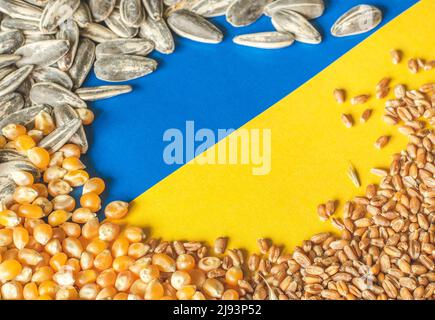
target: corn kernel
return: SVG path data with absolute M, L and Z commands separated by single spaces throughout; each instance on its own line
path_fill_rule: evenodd
M 164 289 L 161 283 L 157 280 L 152 280 L 152 281 L 148 283 L 144 297 L 147 300 L 158 300 L 162 298 L 164 294 Z
M 176 269 L 176 264 L 173 258 L 172 258 L 166 254 L 162 253 L 157 253 L 153 255 L 152 260 L 152 264 L 157 266 L 161 272 L 174 272 Z
M 87 208 L 93 212 L 96 212 L 100 210 L 101 208 L 101 201 L 100 197 L 96 194 L 92 192 L 88 193 L 86 193 L 82 195 L 80 199 L 80 203 L 83 208 Z
M 47 281 L 44 281 L 39 284 L 38 291 L 40 296 L 46 296 L 52 299 L 55 297 L 56 291 L 57 291 L 59 287 L 58 286 L 54 281 L 50 280 L 45 280 Z
M 243 272 L 241 268 L 234 266 L 227 270 L 227 271 L 225 275 L 225 279 L 227 283 L 234 286 L 238 284 L 238 281 L 243 279 Z
M 128 253 L 129 243 L 127 239 L 123 237 L 120 237 L 114 241 L 112 245 L 112 256 L 116 258 L 122 256 L 126 256 Z
M 15 189 L 15 190 L 13 194 L 13 198 L 17 203 L 22 204 L 29 204 L 33 202 L 38 196 L 38 193 L 33 188 L 25 186 L 20 186 Z
M 179 300 L 191 300 L 196 291 L 196 287 L 193 285 L 187 285 L 177 291 L 176 296 Z
M 32 174 L 28 172 L 20 170 L 19 170 L 11 173 L 11 179 L 19 186 L 31 186 L 34 182 L 34 178 Z
M 79 259 L 83 251 L 83 248 L 81 243 L 78 239 L 70 237 L 63 239 L 62 246 L 64 251 L 69 257 L 73 257 Z
M 36 144 L 38 144 L 44 137 L 44 135 L 42 131 L 34 129 L 27 131 L 27 135 L 31 137 Z
M 205 293 L 209 296 L 213 298 L 221 298 L 224 291 L 224 285 L 218 280 L 213 278 L 209 278 L 207 279 L 206 279 L 202 287 Z
M 62 168 L 63 168 L 69 171 L 79 170 L 84 169 L 86 168 L 84 164 L 82 163 L 78 157 L 70 156 L 72 157 L 65 157 L 62 163 Z
M 91 125 L 94 120 L 95 116 L 93 112 L 90 109 L 86 108 L 77 108 L 76 111 L 82 121 L 83 125 Z
M 4 283 L 1 288 L 1 293 L 2 299 L 7 300 L 21 300 L 23 297 L 23 289 L 21 284 L 15 281 Z
M 99 227 L 98 231 L 98 235 L 101 240 L 108 241 L 112 241 L 116 239 L 120 232 L 120 228 L 119 225 L 109 222 L 105 222 Z
M 0 247 L 6 247 L 13 243 L 13 233 L 12 229 L 0 229 Z
M 128 208 L 129 204 L 127 202 L 119 201 L 115 201 L 108 204 L 105 209 L 105 214 L 107 218 L 112 219 L 120 219 L 124 218 L 127 214 L 128 212 Z
M 236 290 L 232 289 L 229 289 L 225 291 L 222 296 L 222 300 L 239 300 L 239 294 Z
M 30 282 L 25 285 L 23 289 L 23 296 L 25 300 L 35 300 L 37 299 L 39 294 L 38 292 L 38 288 L 36 284 L 32 282 Z
M 6 138 L 2 135 L 0 135 L 0 149 L 4 148 L 4 146 L 5 146 L 7 142 Z
M 74 144 L 70 144 L 65 144 L 59 151 L 63 153 L 64 157 L 73 157 L 80 158 L 81 154 L 81 150 L 79 146 Z
M 30 149 L 36 146 L 36 144 L 32 137 L 31 137 L 28 135 L 20 135 L 15 141 L 15 147 L 17 151 L 21 152 L 25 152 Z
M 66 222 L 71 216 L 71 213 L 67 212 L 63 210 L 54 210 L 48 217 L 48 223 L 52 226 L 54 227 L 59 226 Z
M 146 238 L 142 229 L 138 227 L 127 226 L 123 231 L 122 234 L 130 243 L 135 243 L 143 241 Z
M 51 280 L 54 274 L 53 269 L 50 267 L 46 266 L 42 266 L 42 267 L 36 269 L 32 277 L 32 282 L 41 283 L 45 281 Z
M 38 252 L 36 250 L 30 249 L 24 248 L 26 249 L 19 250 L 18 257 L 20 262 L 21 262 L 27 265 L 34 266 L 38 265 L 39 263 L 43 261 L 43 256 Z
M 50 258 L 49 264 L 52 269 L 57 272 L 64 266 L 65 266 L 68 259 L 68 257 L 65 253 L 61 252 L 57 253 Z
M 14 227 L 20 224 L 20 219 L 16 213 L 14 211 L 10 210 L 4 210 L 0 212 L 0 225 L 4 226 L 5 227 Z
M 41 207 L 38 206 L 33 204 L 23 204 L 19 206 L 18 211 L 19 216 L 30 219 L 38 219 L 44 217 L 44 213 Z
M 134 260 L 134 259 L 128 256 L 118 256 L 120 257 L 116 257 L 113 261 L 113 269 L 117 272 L 127 271 L 132 264 L 133 266 Z
M 180 290 L 185 286 L 189 285 L 191 282 L 191 278 L 188 272 L 184 271 L 175 271 L 171 276 L 170 282 L 173 288 L 177 289 L 175 290 Z M 195 292 L 195 289 L 194 292 L 192 294 Z
M 44 169 L 48 167 L 50 160 L 50 156 L 47 150 L 44 149 L 40 147 L 36 147 L 32 148 L 27 151 L 27 155 L 29 159 L 36 167 L 40 169 Z
M 115 284 L 117 275 L 115 271 L 112 269 L 105 269 L 107 270 L 103 270 L 98 276 L 96 280 L 96 282 L 100 287 L 104 288 L 109 287 L 113 287 Z
M 44 135 L 47 135 L 51 133 L 56 127 L 53 119 L 50 114 L 45 111 L 41 111 L 35 118 L 35 129 L 42 131 Z
M 39 197 L 32 202 L 33 206 L 34 205 L 40 206 L 43 211 L 44 215 L 45 216 L 51 213 L 53 209 L 53 205 L 51 201 L 50 201 L 45 197 Z
M 40 183 L 36 183 L 31 186 L 31 187 L 38 192 L 38 196 L 41 197 L 47 198 L 48 196 L 48 192 L 47 188 L 44 184 Z
M 72 215 L 72 220 L 73 222 L 83 224 L 87 222 L 91 219 L 96 217 L 96 214 L 87 208 L 79 208 L 75 210 Z
M 15 124 L 10 124 L 3 127 L 2 132 L 3 136 L 10 140 L 16 140 L 19 136 L 24 135 L 25 135 L 27 131 L 25 127 L 21 125 Z
M 150 265 L 145 267 L 139 273 L 140 278 L 143 282 L 148 283 L 152 281 L 153 280 L 158 279 L 160 275 L 160 271 L 158 267 L 154 265 Z
M 53 235 L 53 231 L 52 226 L 48 224 L 43 223 L 38 225 L 33 229 L 33 236 L 35 240 L 39 243 L 43 245 L 45 245 L 52 239 Z
M 103 251 L 96 255 L 94 261 L 94 267 L 99 270 L 105 270 L 111 268 L 112 266 L 113 259 L 109 250 L 103 250 Z
M 52 199 L 53 206 L 54 210 L 62 210 L 70 212 L 74 210 L 76 204 L 75 200 L 72 196 L 68 195 L 58 195 Z
M 13 230 L 13 242 L 16 248 L 20 250 L 24 248 L 29 242 L 29 234 L 27 230 L 27 229 L 24 228 L 20 226 L 21 227 L 15 227 Z
M 22 266 L 20 262 L 16 260 L 12 259 L 11 260 L 7 260 L 2 262 L 0 265 L 0 281 L 4 282 L 12 280 L 17 276 L 19 275 L 22 269 Z
M 196 264 L 195 260 L 193 256 L 189 254 L 182 254 L 178 256 L 176 260 L 176 265 L 178 270 L 190 270 L 194 269 Z
M 85 223 L 82 228 L 82 235 L 87 239 L 92 239 L 98 236 L 100 225 L 98 218 L 92 218 Z
M 115 288 L 119 291 L 128 291 L 135 279 L 133 273 L 129 271 L 122 271 L 118 273 L 115 283 Z
M 63 178 L 67 172 L 67 170 L 58 166 L 50 166 L 45 170 L 43 175 L 43 179 L 45 183 L 48 183 L 55 180 L 63 179 Z
M 64 180 L 68 182 L 71 186 L 76 187 L 82 186 L 87 182 L 89 178 L 89 174 L 86 171 L 82 170 L 74 170 L 69 172 L 64 176 Z
M 95 270 L 89 269 L 91 270 L 84 270 L 80 272 L 77 274 L 76 283 L 77 286 L 81 287 L 87 284 L 95 283 L 95 282 L 97 278 L 97 273 Z
M 72 192 L 73 189 L 71 187 L 66 181 L 62 180 L 52 180 L 48 185 L 48 191 L 51 196 L 54 197 L 61 195 L 67 195 Z
M 95 194 L 99 195 L 104 192 L 105 188 L 105 182 L 100 178 L 97 177 L 89 179 L 85 184 L 84 184 L 82 193 L 85 194 L 91 192 L 95 193 Z

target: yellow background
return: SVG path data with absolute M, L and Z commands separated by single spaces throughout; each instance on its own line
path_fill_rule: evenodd
M 317 204 L 336 198 L 341 204 L 356 195 L 363 193 L 366 185 L 379 179 L 369 173 L 370 168 L 388 166 L 392 154 L 399 151 L 405 146 L 406 138 L 397 133 L 397 128 L 387 126 L 381 119 L 383 112 L 384 100 L 376 100 L 373 96 L 365 105 L 351 106 L 348 99 L 344 105 L 337 105 L 332 96 L 333 89 L 337 87 L 347 88 L 348 97 L 364 93 L 374 93 L 375 84 L 386 75 L 393 78 L 392 84 L 405 83 L 414 88 L 433 79 L 433 71 L 411 75 L 406 66 L 407 58 L 414 57 L 433 59 L 435 36 L 435 21 L 428 16 L 428 12 L 435 12 L 435 1 L 422 1 L 398 17 L 301 87 L 257 117 L 243 127 L 259 129 L 268 128 L 272 129 L 272 172 L 265 176 L 252 176 L 251 166 L 189 164 L 174 173 L 146 192 L 135 201 L 128 222 L 149 228 L 153 236 L 171 240 L 180 239 L 213 241 L 218 236 L 230 236 L 230 246 L 254 249 L 258 237 L 271 237 L 277 243 L 292 247 L 315 233 L 333 229 L 329 222 L 323 223 L 319 221 L 316 211 Z M 363 186 L 357 190 L 346 175 L 349 161 L 353 163 L 360 175 Z M 374 148 L 373 144 L 380 135 L 392 135 L 390 145 L 380 151 Z M 353 114 L 357 125 L 350 129 L 345 128 L 339 118 L 342 112 Z M 389 52 L 395 48 L 403 50 L 404 58 L 401 64 L 396 66 L 392 64 Z M 359 124 L 359 117 L 365 108 L 373 108 L 372 118 L 365 124 Z

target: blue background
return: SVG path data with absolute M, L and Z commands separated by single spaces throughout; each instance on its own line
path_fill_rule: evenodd
M 105 179 L 108 189 L 104 195 L 105 199 L 130 201 L 180 167 L 164 164 L 162 154 L 167 143 L 162 140 L 164 131 L 173 127 L 184 131 L 186 121 L 195 120 L 195 129 L 208 128 L 213 130 L 240 127 L 300 86 L 383 25 L 418 1 L 412 0 L 389 0 L 365 1 L 366 4 L 373 4 L 382 9 L 384 16 L 383 23 L 370 33 L 346 38 L 333 38 L 328 31 L 335 20 L 351 7 L 361 4 L 361 0 L 325 0 L 326 8 L 325 14 L 312 22 L 322 34 L 323 42 L 319 45 L 310 45 L 295 42 L 290 48 L 275 50 L 264 50 L 239 46 L 232 43 L 232 38 L 240 34 L 273 30 L 269 17 L 263 16 L 256 24 L 243 28 L 235 28 L 226 23 L 224 16 L 212 20 L 224 31 L 225 41 L 218 45 L 203 44 L 176 37 L 176 52 L 171 55 L 151 54 L 159 63 L 159 69 L 149 76 L 129 82 L 135 89 L 132 93 L 114 98 L 95 102 L 90 105 L 97 116 L 94 124 L 86 128 L 90 144 L 90 150 L 84 159 L 91 174 Z M 85 85 L 90 86 L 106 84 L 91 75 Z

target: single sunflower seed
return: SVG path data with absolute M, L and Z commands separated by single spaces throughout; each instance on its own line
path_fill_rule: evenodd
M 100 43 L 110 40 L 116 39 L 117 37 L 115 33 L 113 31 L 106 27 L 102 25 L 95 23 L 89 23 L 86 27 L 82 28 L 81 31 L 80 35 L 83 37 L 87 38 L 95 42 Z
M 41 31 L 48 32 L 54 31 L 57 27 L 73 16 L 73 14 L 80 4 L 80 0 L 58 0 L 49 2 L 48 3 L 43 10 L 40 22 L 40 27 Z
M 238 36 L 233 39 L 233 42 L 237 44 L 247 46 L 265 49 L 277 49 L 287 47 L 293 44 L 294 40 L 294 36 L 288 33 L 274 32 L 260 32 L 262 33 L 257 33 L 241 35 Z
M 230 5 L 232 4 L 233 0 L 199 0 L 194 2 L 189 10 L 204 17 L 208 18 L 226 15 L 226 13 Z
M 64 72 L 56 68 L 52 67 L 39 67 L 32 70 L 31 77 L 37 82 L 50 82 L 58 84 L 69 90 L 73 88 L 73 83 L 70 77 Z
M 149 17 L 143 20 L 141 25 L 139 34 L 141 38 L 145 38 L 150 40 L 154 42 L 156 50 L 161 53 L 166 54 L 170 54 L 174 52 L 175 48 L 175 44 L 173 36 L 164 19 L 154 20 Z
M 11 92 L 13 93 L 10 93 L 0 97 L 0 118 L 2 118 L 9 114 L 13 113 L 23 108 L 24 106 L 24 100 L 21 94 L 15 92 Z
M 60 40 L 68 40 L 70 47 L 68 51 L 57 63 L 60 70 L 64 71 L 68 71 L 71 67 L 74 61 L 78 46 L 79 43 L 80 31 L 77 24 L 73 21 L 69 21 L 64 23 L 59 26 L 59 31 L 56 35 L 56 38 Z
M 269 2 L 269 0 L 236 0 L 228 6 L 226 13 L 226 18 L 228 22 L 232 25 L 236 27 L 240 27 L 249 25 L 253 23 L 259 19 L 263 13 L 265 7 Z
M 125 24 L 126 25 L 130 27 L 139 27 L 141 22 L 142 22 L 143 17 L 143 13 L 141 0 L 121 0 L 119 6 L 120 15 L 122 20 Z
M 367 32 L 373 29 L 381 23 L 382 19 L 382 14 L 381 10 L 374 6 L 368 5 L 359 5 L 352 8 L 340 17 L 334 24 L 331 29 L 331 33 L 333 36 L 340 37 L 355 35 Z
M 57 151 L 67 143 L 78 130 L 82 124 L 80 119 L 74 119 L 60 126 L 59 126 L 48 135 L 41 140 L 38 145 L 40 147 L 46 149 L 49 153 L 53 153 Z
M 49 82 L 36 83 L 36 84 L 32 86 L 30 93 L 30 98 L 34 104 L 46 104 L 55 107 L 67 104 L 73 107 L 78 108 L 87 108 L 87 104 L 76 95 L 67 89 L 57 84 Z
M 114 9 L 116 4 L 116 0 L 89 0 L 88 4 L 89 4 L 90 11 L 95 22 L 100 22 L 104 20 L 111 14 Z
M 29 76 L 33 69 L 33 65 L 28 65 L 20 68 L 12 72 L 6 76 L 1 80 L 0 81 L 0 97 L 5 95 L 14 91 L 21 86 L 21 85 L 26 79 Z
M 82 39 L 79 44 L 77 50 L 74 61 L 72 65 L 69 70 L 69 74 L 72 80 L 74 85 L 73 87 L 76 88 L 80 87 L 83 83 L 91 70 L 95 60 L 95 50 L 96 46 L 91 40 L 87 39 Z
M 161 0 L 142 0 L 142 2 L 144 6 L 149 17 L 154 20 L 158 20 L 162 19 L 163 15 L 163 1 Z
M 41 8 L 31 5 L 22 1 L 12 0 L 0 0 L 0 11 L 13 18 L 15 18 L 35 21 L 39 22 L 41 18 L 42 12 Z
M 154 44 L 152 41 L 145 39 L 116 39 L 112 40 L 96 45 L 96 55 L 97 59 L 107 55 L 128 54 L 136 55 L 141 56 L 145 56 L 149 54 L 154 48 Z
M 43 41 L 36 42 L 23 46 L 16 50 L 16 54 L 23 56 L 17 63 L 17 66 L 30 65 L 49 66 L 55 63 L 60 59 L 68 52 L 69 48 L 69 42 L 65 40 L 49 40 Z
M 22 58 L 22 56 L 17 54 L 3 54 L 5 55 L 0 55 L 0 68 L 3 68 L 12 65 L 17 62 Z
M 92 22 L 92 15 L 90 11 L 89 7 L 87 3 L 82 1 L 77 9 L 73 14 L 73 19 L 77 24 L 79 27 L 84 28 L 90 23 Z
M 112 13 L 105 21 L 106 24 L 111 31 L 119 37 L 124 38 L 131 38 L 135 37 L 138 33 L 139 29 L 135 27 L 131 27 L 125 24 L 123 20 L 121 19 L 121 15 L 117 8 Z
M 109 86 L 88 87 L 78 88 L 75 92 L 82 100 L 87 101 L 94 101 L 114 97 L 123 94 L 128 93 L 132 91 L 132 87 L 128 85 L 113 85 Z
M 12 54 L 17 49 L 24 44 L 25 39 L 22 33 L 18 30 L 13 30 L 11 31 L 1 32 L 0 35 L 0 55 L 5 54 Z
M 57 126 L 63 126 L 75 119 L 80 119 L 78 114 L 75 109 L 68 105 L 63 105 L 55 108 L 53 112 Z M 72 135 L 69 141 L 79 146 L 83 154 L 88 151 L 89 146 L 86 134 L 82 124 L 80 125 L 76 132 Z
M 264 12 L 268 16 L 272 16 L 274 12 L 281 10 L 286 9 L 296 12 L 302 15 L 308 19 L 314 19 L 319 17 L 324 14 L 325 6 L 323 0 L 277 0 L 272 2 L 265 7 Z
M 317 44 L 321 42 L 322 38 L 320 34 L 308 20 L 298 13 L 294 12 L 290 10 L 283 10 L 275 12 L 272 16 L 272 23 L 277 30 L 277 31 L 290 33 L 294 35 L 296 40 L 302 42 L 312 44 Z

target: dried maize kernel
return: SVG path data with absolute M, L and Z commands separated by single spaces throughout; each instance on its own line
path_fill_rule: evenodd
M 20 219 L 16 213 L 14 211 L 10 210 L 4 210 L 0 212 L 0 225 L 4 226 L 5 227 L 14 227 L 20 224 Z
M 62 210 L 70 212 L 74 210 L 76 203 L 74 198 L 68 195 L 61 195 L 54 197 L 52 200 L 54 210 Z
M 47 266 L 42 266 L 44 267 L 37 268 L 34 273 L 32 277 L 32 282 L 41 283 L 45 281 L 51 280 L 54 274 L 53 269 Z
M 20 262 L 16 260 L 12 259 L 4 261 L 0 264 L 0 281 L 4 282 L 12 280 L 17 276 L 19 275 L 22 270 L 22 266 Z
M 68 212 L 64 210 L 54 210 L 48 217 L 48 223 L 52 226 L 54 227 L 59 226 L 66 222 L 71 217 L 71 213 Z
M 79 170 L 84 169 L 86 168 L 84 164 L 82 163 L 78 157 L 70 156 L 72 157 L 65 157 L 62 163 L 62 168 L 63 168 L 69 171 Z
M 187 285 L 177 291 L 176 294 L 177 299 L 182 300 L 191 300 L 194 295 L 196 291 L 196 287 L 193 285 Z
M 68 182 L 71 186 L 76 187 L 82 186 L 87 182 L 89 178 L 89 174 L 86 171 L 82 170 L 74 170 L 69 172 L 64 176 L 64 180 Z
M 159 278 L 160 276 L 160 271 L 158 267 L 154 265 L 150 265 L 145 267 L 139 272 L 140 279 L 144 282 L 147 283 L 151 282 L 151 281 Z
M 96 282 L 100 287 L 104 288 L 109 287 L 113 287 L 115 284 L 117 275 L 115 271 L 112 269 L 105 269 L 107 270 L 103 270 L 98 276 L 96 280 Z
M 30 219 L 38 219 L 44 217 L 44 213 L 41 207 L 38 206 L 33 204 L 23 204 L 19 206 L 18 211 L 19 216 Z
M 67 238 L 62 241 L 62 246 L 64 250 L 64 251 L 69 257 L 73 257 L 79 259 L 83 251 L 83 248 L 81 243 L 78 239 L 70 237 Z
M 81 256 L 80 259 L 80 265 L 82 270 L 86 270 L 91 269 L 94 265 L 94 255 L 86 251 L 84 251 Z
M 21 125 L 17 124 L 9 124 L 4 127 L 3 126 L 2 132 L 3 136 L 7 138 L 9 140 L 16 140 L 19 136 L 24 135 L 25 135 L 27 131 L 25 127 Z
M 105 209 L 105 214 L 107 218 L 112 219 L 120 219 L 124 218 L 127 214 L 128 212 L 128 208 L 129 204 L 127 202 L 119 201 L 115 201 L 108 204 Z
M 73 287 L 60 287 L 56 293 L 55 299 L 58 300 L 74 300 L 78 299 L 78 294 L 77 290 Z
M 133 243 L 129 245 L 127 254 L 135 259 L 138 259 L 146 255 L 149 250 L 149 246 L 143 243 Z
M 62 180 L 52 180 L 48 185 L 48 191 L 51 196 L 54 197 L 61 195 L 67 195 L 72 192 L 72 188 L 66 181 Z
M 129 243 L 127 239 L 123 237 L 120 237 L 114 241 L 112 245 L 112 256 L 116 258 L 122 256 L 126 256 L 128 253 Z
M 112 241 L 116 239 L 120 232 L 120 228 L 119 225 L 112 223 L 108 222 L 104 222 L 99 228 L 98 231 L 98 235 L 99 239 L 106 241 Z
M 49 264 L 52 269 L 56 272 L 57 272 L 64 266 L 65 266 L 68 259 L 67 255 L 65 253 L 61 252 L 60 252 L 58 253 L 57 253 L 50 258 Z
M 64 154 L 62 152 L 58 151 L 56 152 L 54 152 L 51 156 L 50 162 L 49 163 L 49 167 L 54 167 L 52 166 L 61 167 L 64 158 Z
M 103 250 L 103 251 L 96 255 L 94 261 L 94 267 L 99 270 L 104 270 L 108 269 L 112 267 L 113 259 L 111 254 L 109 250 Z
M 95 282 L 97 278 L 97 273 L 96 271 L 91 269 L 92 270 L 84 270 L 78 273 L 76 279 L 76 285 L 80 287 L 81 287 L 87 284 L 95 283 Z
M 101 208 L 101 201 L 100 197 L 96 194 L 92 192 L 88 193 L 86 193 L 82 195 L 80 199 L 80 203 L 83 208 L 87 208 L 93 212 L 96 212 L 100 210 Z
M 52 239 L 48 241 L 48 243 L 44 246 L 44 250 L 52 256 L 62 251 L 62 247 L 61 243 L 59 239 Z
M 52 212 L 53 208 L 53 204 L 45 197 L 39 197 L 32 202 L 32 204 L 41 207 L 44 213 L 44 215 L 47 215 Z
M 65 222 L 60 226 L 64 231 L 67 237 L 72 237 L 79 238 L 81 234 L 81 228 L 78 224 L 71 222 Z
M 65 144 L 59 151 L 63 153 L 64 157 L 73 157 L 80 158 L 81 152 L 80 146 L 73 144 L 69 143 L 71 144 Z
M 176 260 L 176 265 L 178 270 L 191 270 L 195 268 L 195 264 L 196 264 L 195 260 L 193 256 L 189 254 L 182 254 L 178 256 Z
M 33 184 L 31 187 L 38 192 L 38 196 L 41 197 L 47 198 L 48 196 L 48 192 L 47 188 L 44 184 L 40 183 L 35 183 L 37 184 Z
M 9 141 L 5 144 L 4 149 L 10 149 L 15 150 L 15 141 L 11 140 L 12 141 Z
M 207 295 L 214 298 L 221 298 L 224 291 L 224 285 L 218 280 L 213 278 L 209 278 L 207 279 L 206 279 L 202 287 L 202 288 Z
M 31 186 L 34 182 L 34 178 L 32 174 L 28 172 L 20 170 L 19 170 L 11 173 L 11 179 L 19 186 Z
M 139 279 L 136 279 L 131 286 L 129 292 L 132 294 L 143 297 L 145 294 L 147 286 L 148 285 Z
M 83 125 L 90 125 L 94 121 L 95 117 L 94 113 L 89 109 L 87 108 L 77 108 L 76 111 L 79 117 L 82 121 Z
M 57 291 L 59 287 L 54 281 L 50 280 L 45 280 L 47 281 L 44 281 L 39 284 L 38 291 L 40 296 L 46 296 L 53 299 L 55 297 L 56 291 Z
M 29 159 L 36 167 L 40 169 L 44 169 L 48 167 L 50 160 L 50 156 L 48 152 L 48 151 L 43 148 L 39 147 L 35 147 L 27 151 L 27 155 Z
M 71 267 L 72 271 L 76 273 L 80 272 L 80 261 L 76 258 L 71 258 L 67 261 L 66 265 L 70 267 Z
M 225 277 L 226 283 L 227 283 L 234 286 L 238 284 L 238 281 L 243 279 L 243 272 L 241 268 L 240 267 L 236 267 L 234 266 L 227 270 Z
M 51 133 L 56 127 L 56 126 L 50 114 L 44 111 L 41 111 L 35 118 L 35 129 L 42 131 L 44 135 L 47 135 Z
M 184 271 L 175 271 L 171 276 L 170 282 L 173 288 L 177 289 L 175 290 L 180 290 L 185 286 L 190 284 L 191 280 L 191 278 L 188 272 Z
M 76 280 L 75 281 L 75 276 L 73 272 L 71 267 L 67 266 L 63 266 L 58 272 L 54 274 L 53 279 L 59 286 L 64 287 L 70 287 L 74 285 Z
M 38 292 L 38 288 L 36 284 L 32 282 L 30 282 L 25 285 L 23 289 L 23 296 L 25 300 L 35 300 L 37 299 L 39 294 Z
M 198 291 L 192 296 L 192 300 L 206 300 L 206 299 L 203 293 L 199 291 Z
M 142 229 L 138 227 L 127 226 L 123 231 L 122 234 L 130 243 L 134 243 L 143 241 L 145 239 L 145 235 Z
M 14 193 L 13 194 L 13 200 L 20 204 L 29 204 L 33 202 L 38 196 L 38 193 L 33 188 L 24 186 L 20 186 L 16 188 Z
M 135 279 L 133 273 L 129 271 L 122 271 L 118 273 L 115 283 L 115 288 L 119 291 L 128 291 Z
M 116 289 L 113 287 L 105 287 L 100 291 L 96 297 L 96 300 L 112 300 L 113 298 L 117 293 Z
M 91 219 L 96 217 L 96 214 L 87 208 L 79 208 L 75 210 L 72 215 L 72 220 L 73 222 L 83 224 L 87 222 Z
M 34 129 L 27 131 L 27 135 L 31 137 L 36 144 L 38 144 L 44 137 L 44 133 L 42 131 Z
M 229 289 L 225 291 L 222 296 L 222 300 L 239 300 L 239 294 L 236 290 L 232 289 Z
M 173 258 L 172 258 L 166 254 L 162 253 L 158 253 L 153 255 L 152 260 L 152 264 L 157 266 L 161 272 L 175 272 L 176 268 L 176 264 Z
M 17 281 L 21 283 L 26 283 L 31 281 L 31 278 L 33 274 L 33 269 L 29 266 L 23 266 L 22 270 L 19 275 L 15 278 L 15 281 Z
M 87 245 L 86 250 L 87 251 L 95 255 L 99 254 L 100 253 L 108 248 L 108 243 L 104 241 L 97 238 L 98 239 L 94 239 Z
M 31 137 L 28 135 L 20 135 L 15 141 L 15 146 L 16 150 L 21 152 L 25 152 L 30 149 L 36 146 L 36 144 L 32 137 Z
M 19 250 L 18 257 L 20 262 L 21 262 L 27 265 L 34 266 L 38 265 L 39 263 L 43 261 L 43 256 L 38 252 L 36 250 L 30 249 L 24 248 L 26 249 Z
M 98 218 L 92 218 L 85 223 L 82 228 L 82 235 L 87 239 L 92 239 L 98 236 L 100 225 Z
M 152 280 L 152 281 L 148 283 L 144 297 L 147 300 L 158 300 L 162 298 L 164 294 L 164 289 L 161 283 L 157 280 Z
M 124 292 L 119 292 L 121 293 L 117 293 L 113 298 L 113 300 L 128 300 L 128 294 Z
M 33 230 L 33 237 L 36 241 L 42 245 L 46 245 L 52 238 L 53 236 L 53 230 L 51 225 L 44 223 L 37 225 Z
M 104 192 L 105 188 L 105 182 L 100 178 L 97 177 L 89 179 L 85 184 L 84 184 L 82 193 L 85 194 L 91 192 L 95 193 L 95 194 L 99 195 Z
M 63 178 L 67 172 L 67 170 L 58 166 L 50 166 L 45 170 L 43 175 L 43 179 L 45 183 L 48 183 L 55 180 L 63 179 Z
M 22 291 L 22 285 L 19 283 L 15 281 L 4 283 L 1 288 L 1 293 L 2 299 L 7 300 L 20 300 L 23 298 Z
M 24 248 L 29 242 L 29 232 L 24 228 L 20 226 L 21 227 L 15 227 L 13 230 L 13 242 L 16 248 L 20 250 Z
M 112 263 L 113 268 L 116 272 L 120 272 L 128 270 L 131 265 L 133 265 L 134 261 L 134 259 L 128 256 L 119 256 L 113 260 L 113 265 Z

